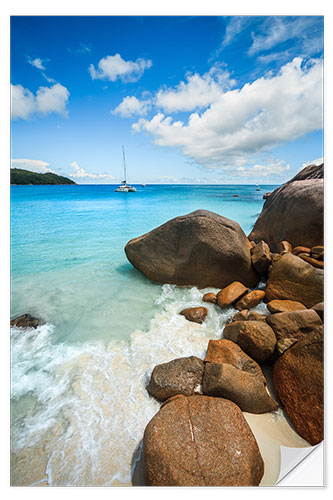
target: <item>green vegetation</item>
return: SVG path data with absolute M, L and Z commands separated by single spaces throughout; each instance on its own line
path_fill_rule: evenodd
M 14 185 L 55 185 L 72 184 L 76 184 L 75 182 L 65 177 L 57 175 L 53 173 L 46 173 L 42 174 L 22 169 L 12 168 L 11 171 L 11 184 Z

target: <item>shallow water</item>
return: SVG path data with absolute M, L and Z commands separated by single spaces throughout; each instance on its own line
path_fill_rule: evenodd
M 221 338 L 224 325 L 236 311 L 231 308 L 222 312 L 208 303 L 209 315 L 203 326 L 190 323 L 178 314 L 184 307 L 201 305 L 203 290 L 152 284 L 127 262 L 123 249 L 128 240 L 145 232 L 173 217 L 198 209 L 208 209 L 238 221 L 247 235 L 263 205 L 262 193 L 274 189 L 268 185 L 258 193 L 254 186 L 156 186 L 138 187 L 137 193 L 114 193 L 112 186 L 13 186 L 12 191 L 11 235 L 12 279 L 11 300 L 12 316 L 28 312 L 42 318 L 47 323 L 36 329 L 11 328 L 12 445 L 12 484 L 61 485 L 109 485 L 130 482 L 133 456 L 147 423 L 158 410 L 159 404 L 147 394 L 145 386 L 154 366 L 180 356 L 194 355 L 203 358 L 210 338 Z M 272 416 L 280 421 L 285 421 L 283 415 Z M 265 310 L 263 303 L 257 310 Z

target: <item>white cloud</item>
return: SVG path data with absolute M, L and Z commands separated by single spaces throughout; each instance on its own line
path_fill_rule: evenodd
M 325 162 L 323 157 L 320 157 L 308 162 L 302 164 L 302 165 L 299 170 L 301 170 L 307 166 L 312 165 L 316 165 L 318 166 Z
M 141 101 L 134 96 L 126 96 L 123 100 L 112 112 L 114 114 L 118 114 L 122 117 L 130 117 L 134 115 L 144 116 L 148 111 L 150 109 L 151 105 L 150 101 L 146 100 Z
M 46 172 L 54 173 L 49 167 L 50 163 L 41 160 L 21 159 L 12 159 L 11 162 L 11 168 L 19 168 L 36 172 L 43 173 L 48 173 Z
M 314 53 L 319 47 L 322 48 L 322 32 L 316 33 L 317 24 L 321 22 L 320 17 L 306 16 L 288 17 L 268 16 L 260 27 L 260 35 L 252 34 L 253 42 L 247 53 L 251 56 L 260 52 L 268 50 L 277 45 L 288 40 L 299 40 L 300 47 L 307 48 L 310 53 Z
M 68 101 L 69 93 L 68 89 L 57 82 L 56 84 L 51 87 L 39 87 L 36 96 L 36 108 L 37 112 L 45 114 L 52 113 L 52 112 L 67 116 L 67 112 L 66 107 Z
M 199 108 L 205 108 L 217 100 L 220 96 L 222 91 L 231 87 L 235 84 L 235 80 L 230 79 L 230 75 L 228 71 L 224 70 L 218 65 L 214 65 L 208 72 L 201 76 L 198 73 L 186 75 L 186 82 L 182 81 L 173 89 L 167 88 L 161 89 L 157 94 L 155 98 L 155 105 L 169 113 L 179 111 L 191 111 Z
M 239 177 L 245 176 L 251 178 L 267 178 L 278 177 L 288 172 L 291 168 L 289 164 L 282 160 L 274 160 L 261 164 L 256 164 L 252 166 L 247 168 L 243 166 L 237 167 L 237 173 Z
M 51 87 L 39 87 L 35 96 L 30 90 L 24 88 L 20 85 L 11 85 L 11 113 L 13 119 L 27 119 L 33 114 L 38 113 L 43 115 L 51 113 L 56 113 L 62 115 L 67 116 L 67 111 L 66 107 L 68 102 L 69 92 L 67 88 L 58 83 L 57 83 Z
M 125 61 L 118 53 L 112 56 L 107 56 L 101 59 L 98 63 L 98 67 L 96 70 L 93 64 L 90 65 L 88 69 L 92 79 L 98 79 L 116 81 L 119 77 L 124 83 L 129 82 L 134 82 L 140 79 L 145 69 L 149 69 L 152 65 L 152 61 L 139 58 L 135 61 Z
M 32 60 L 31 58 L 28 58 L 28 63 L 40 70 L 45 70 L 45 68 L 43 64 L 43 60 L 39 58 L 36 58 Z
M 172 117 L 158 112 L 151 120 L 141 118 L 131 126 L 134 132 L 144 131 L 151 135 L 157 145 L 178 148 L 196 163 L 208 168 L 218 168 L 225 169 L 247 165 L 261 153 L 287 141 L 291 141 L 309 132 L 322 128 L 322 60 L 316 59 L 305 65 L 301 58 L 297 58 L 284 66 L 276 76 L 269 75 L 258 79 L 251 83 L 246 84 L 241 88 L 225 92 L 221 90 L 215 101 L 201 114 L 192 112 L 186 124 L 181 121 L 173 121 Z
M 103 179 L 114 179 L 116 178 L 111 175 L 107 174 L 102 174 L 86 173 L 84 169 L 79 167 L 78 162 L 74 161 L 69 164 L 74 168 L 75 172 L 76 173 L 70 174 L 69 175 L 70 177 L 77 178 L 84 178 Z

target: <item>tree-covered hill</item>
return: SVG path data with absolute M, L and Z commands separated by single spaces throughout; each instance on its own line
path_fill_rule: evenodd
M 52 173 L 38 173 L 22 169 L 11 168 L 11 185 L 42 185 L 51 185 L 76 184 L 75 182 L 65 177 Z

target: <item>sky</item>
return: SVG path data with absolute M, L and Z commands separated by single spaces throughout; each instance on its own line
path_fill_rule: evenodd
M 53 172 L 70 178 L 80 184 L 116 184 L 122 180 L 122 145 L 125 149 L 128 176 L 129 183 L 231 184 L 280 184 L 291 178 L 306 165 L 321 162 L 323 155 L 323 16 L 111 16 L 12 16 L 11 24 L 11 166 L 39 172 Z

